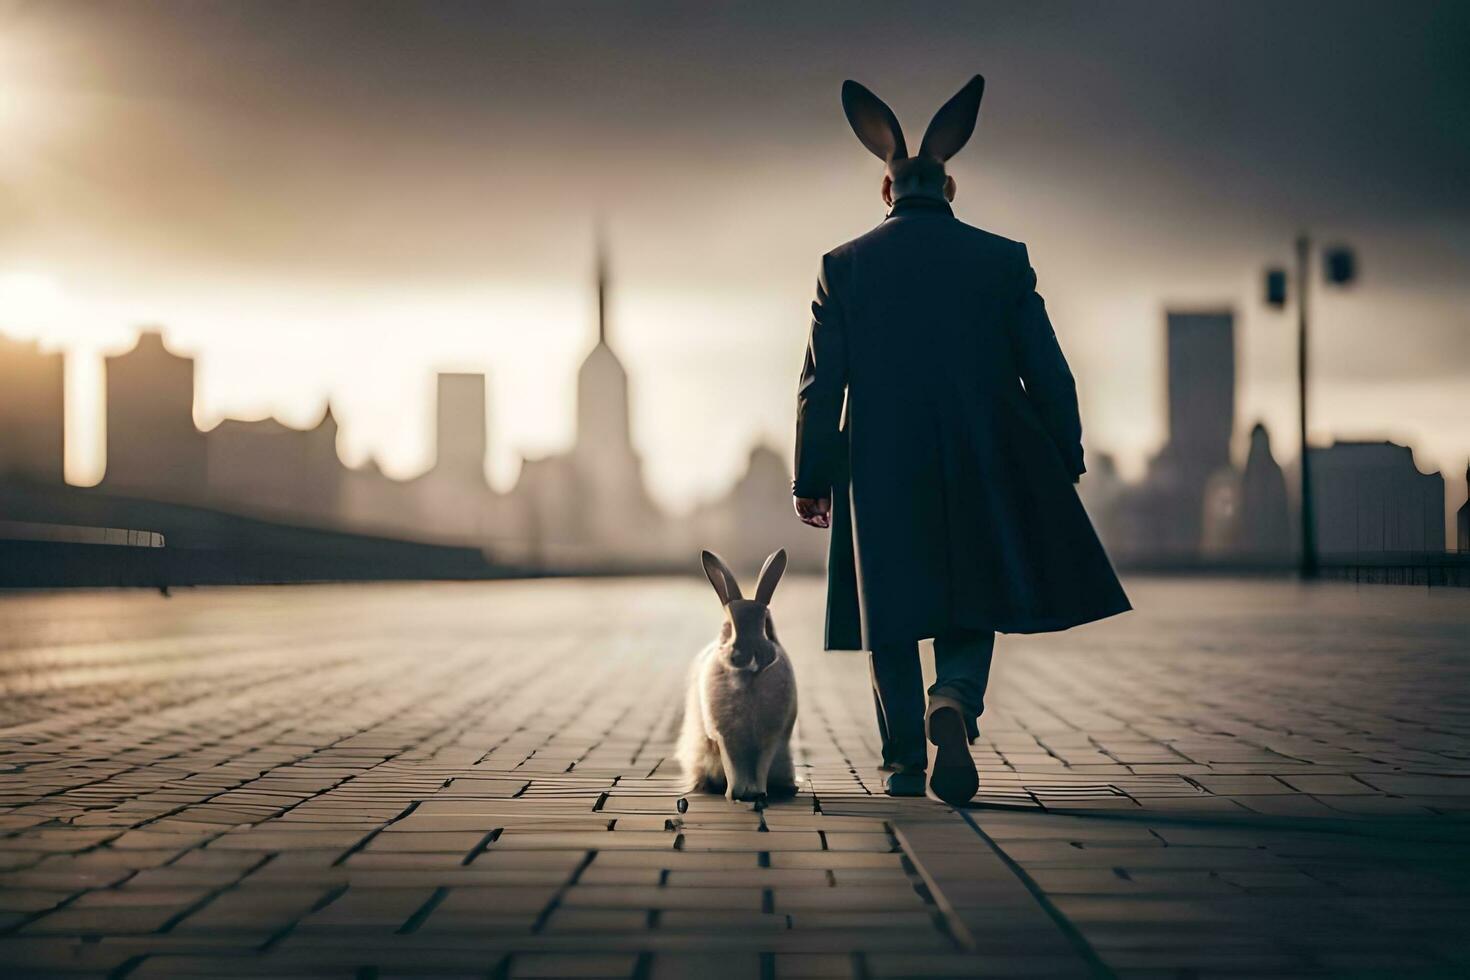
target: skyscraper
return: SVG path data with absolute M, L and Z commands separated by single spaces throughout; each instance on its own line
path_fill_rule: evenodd
M 515 514 L 503 507 L 486 482 L 485 465 L 487 446 L 486 404 L 486 376 L 479 373 L 439 373 L 436 378 L 437 397 L 436 456 L 432 469 L 410 482 L 405 489 L 412 494 L 418 509 L 416 526 L 441 541 L 462 543 L 517 536 L 518 527 L 511 526 Z
M 1166 444 L 1150 462 L 1145 483 L 1121 503 L 1118 516 L 1118 550 L 1126 556 L 1192 561 L 1201 557 L 1207 489 L 1216 474 L 1231 471 L 1230 450 L 1235 411 L 1235 341 L 1231 310 L 1166 313 L 1167 416 L 1168 431 Z
M 1163 454 L 1191 475 L 1203 472 L 1205 479 L 1210 473 L 1230 463 L 1230 449 L 1235 413 L 1235 349 L 1232 311 L 1167 313 L 1167 381 L 1169 438 Z
M 486 411 L 486 379 L 482 373 L 438 373 L 436 380 L 436 458 L 433 469 L 443 475 L 483 485 L 487 442 Z

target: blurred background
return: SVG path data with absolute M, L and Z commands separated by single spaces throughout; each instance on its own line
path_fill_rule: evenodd
M 1468 550 L 1465 501 L 1470 438 L 1470 8 L 1458 3 L 753 4 L 713 7 L 668 3 L 0 3 L 0 538 L 12 543 L 3 581 L 242 580 L 644 570 L 691 567 L 697 547 L 713 547 L 745 565 L 784 544 L 800 567 L 820 568 L 826 539 L 789 516 L 794 397 L 819 255 L 881 220 L 880 165 L 853 139 L 837 100 L 842 79 L 855 76 L 888 100 L 911 135 L 974 72 L 989 81 L 975 140 L 952 164 L 960 218 L 1028 244 L 1058 335 L 1078 378 L 1090 471 L 1078 488 L 1115 560 L 1125 567 L 1287 569 L 1302 559 L 1297 341 L 1301 299 L 1311 312 L 1308 410 L 1315 546 L 1328 570 L 1430 567 Z

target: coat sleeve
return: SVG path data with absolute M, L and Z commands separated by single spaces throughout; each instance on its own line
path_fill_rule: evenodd
M 812 309 L 812 324 L 798 388 L 794 493 L 798 497 L 825 498 L 830 496 L 842 449 L 839 425 L 848 377 L 844 314 L 839 296 L 832 289 L 832 259 L 830 255 L 823 258 Z
M 1057 340 L 1042 298 L 1036 290 L 1037 278 L 1024 245 L 1020 249 L 1020 266 L 1023 271 L 1017 313 L 1014 319 L 1014 342 L 1021 379 L 1027 396 L 1061 455 L 1074 481 L 1085 472 L 1081 439 L 1081 424 L 1074 377 Z

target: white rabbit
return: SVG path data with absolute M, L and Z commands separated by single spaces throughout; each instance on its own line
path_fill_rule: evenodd
M 677 755 L 691 790 L 722 793 L 729 799 L 763 802 L 767 795 L 791 795 L 797 790 L 789 743 L 798 710 L 794 668 L 775 634 L 768 604 L 788 561 L 784 548 L 768 557 L 760 572 L 754 598 L 744 600 L 733 573 L 719 557 L 708 551 L 701 552 L 704 569 L 723 605 L 724 619 L 718 638 L 700 653 L 692 667 Z

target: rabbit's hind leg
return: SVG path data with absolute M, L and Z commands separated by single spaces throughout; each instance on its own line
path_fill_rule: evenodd
M 767 796 L 774 763 L 781 747 L 779 742 L 774 741 L 761 745 L 756 765 L 756 793 L 761 797 Z
M 718 747 L 705 733 L 699 716 L 697 700 L 686 713 L 684 724 L 677 747 L 676 755 L 685 780 L 686 791 L 697 792 L 724 793 L 726 785 Z
M 789 740 L 783 739 L 776 748 L 770 763 L 766 783 L 766 791 L 772 797 L 793 797 L 798 791 L 790 749 Z
M 719 746 L 712 740 L 705 738 L 701 747 L 700 770 L 700 779 L 694 790 L 716 794 L 724 794 L 727 787 L 726 771 L 724 767 Z

